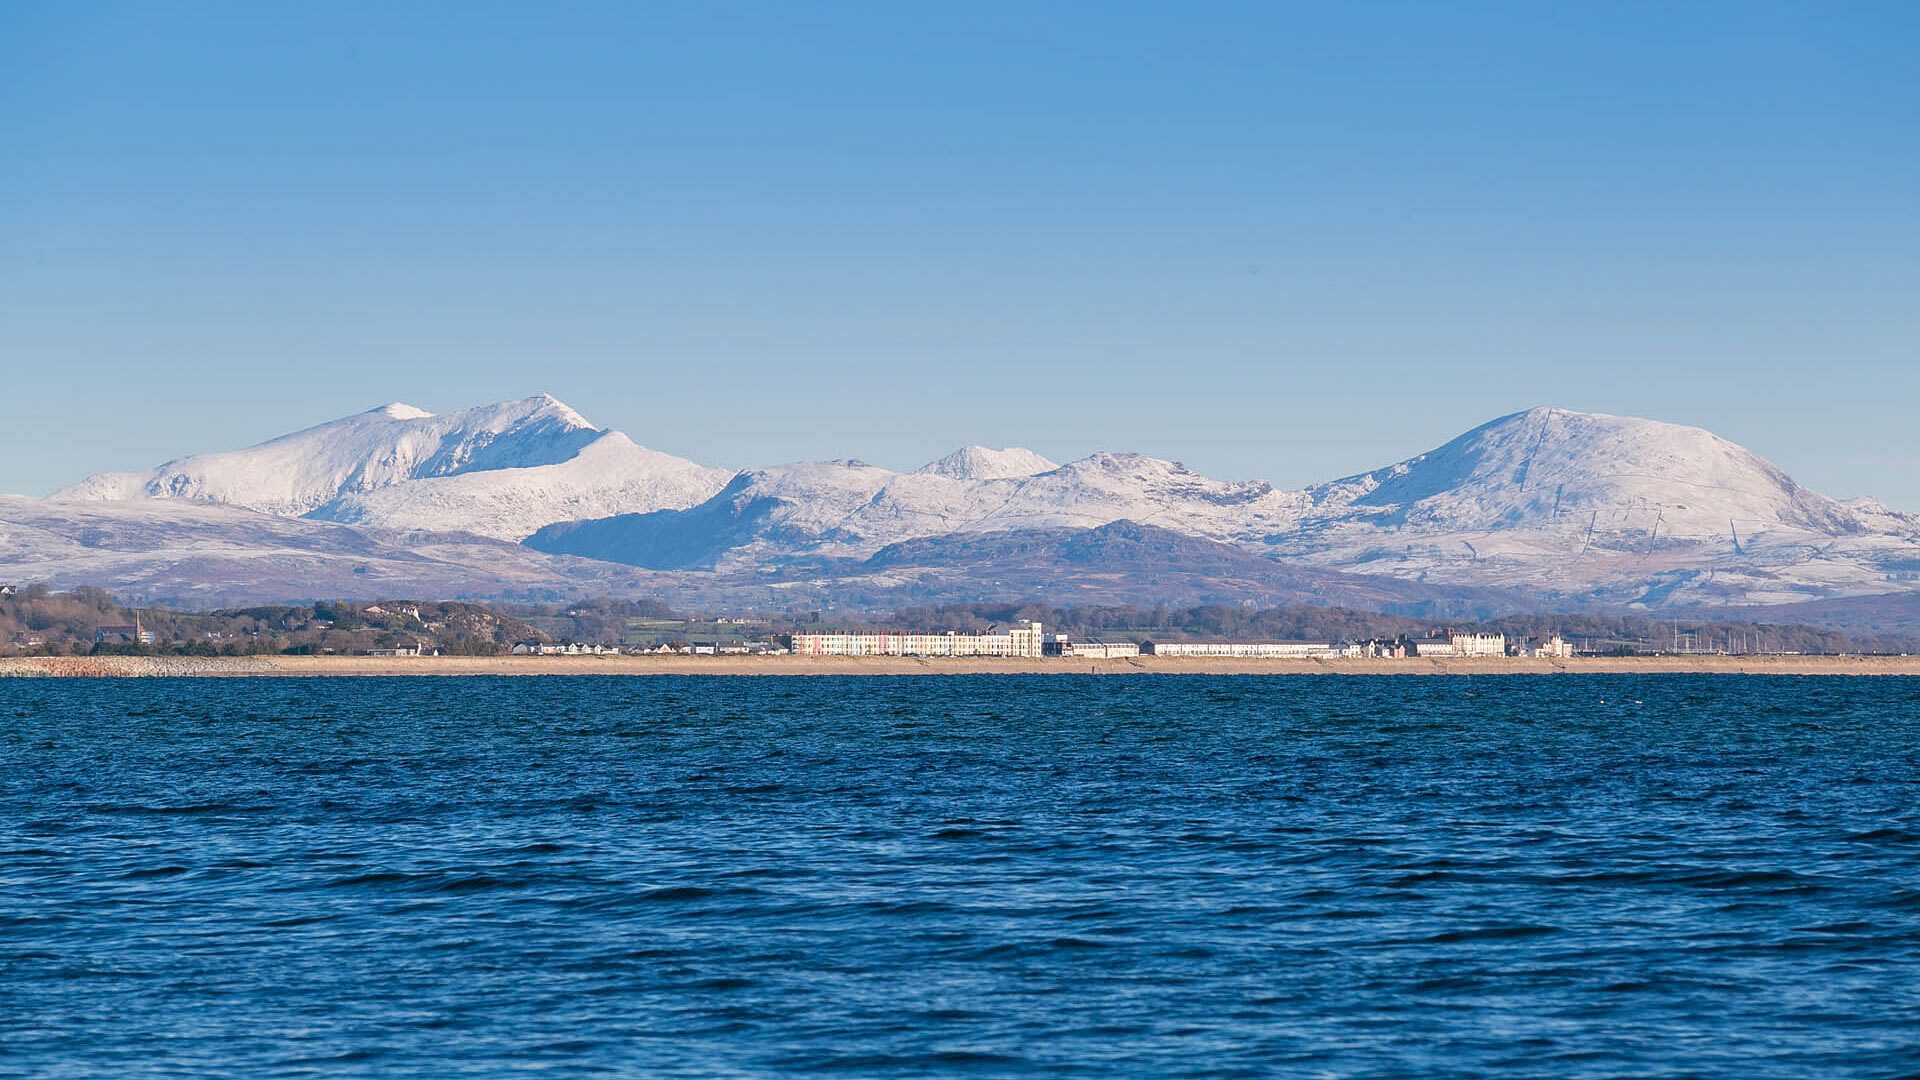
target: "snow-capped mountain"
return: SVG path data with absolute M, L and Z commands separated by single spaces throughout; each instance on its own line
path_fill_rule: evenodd
M 620 432 L 599 429 L 553 396 L 541 396 L 440 415 L 398 403 L 320 425 L 243 450 L 188 456 L 143 473 L 97 475 L 51 496 L 58 501 L 179 499 L 235 506 L 271 514 L 402 529 L 467 532 L 514 541 L 551 522 L 692 505 L 716 493 L 731 474 L 638 446 Z
M 243 591 L 249 573 L 288 589 L 301 566 L 328 582 L 363 580 L 383 567 L 453 583 L 456 563 L 482 575 L 510 549 L 520 582 L 624 582 L 684 601 L 842 600 L 964 595 L 973 579 L 982 598 L 1034 587 L 1074 568 L 1076 595 L 1230 596 L 1233 581 L 1310 596 L 1394 597 L 1428 603 L 1445 594 L 1496 604 L 1531 595 L 1542 608 L 1791 604 L 1920 593 L 1920 518 L 1867 499 L 1843 504 L 1806 489 L 1763 458 L 1699 428 L 1541 407 L 1498 419 L 1406 461 L 1296 491 L 1204 477 L 1175 462 L 1128 453 L 1100 452 L 1060 466 L 1029 450 L 968 447 L 903 473 L 851 460 L 799 463 L 732 474 L 644 448 L 544 396 L 438 416 L 398 404 L 308 429 L 247 450 L 185 457 L 147 473 L 93 477 L 47 501 L 17 500 L 8 537 L 50 556 L 15 565 L 14 577 L 38 567 L 100 574 L 99 583 L 218 578 L 227 593 Z M 1069 534 L 1124 524 L 1152 543 L 1082 545 Z M 1219 544 L 1311 578 L 1260 575 L 1216 549 Z M 403 545 L 430 543 L 446 558 L 418 562 Z M 448 540 L 451 534 L 474 534 L 524 545 Z M 1078 558 L 1088 550 L 1113 555 L 1110 568 Z M 340 578 L 343 558 L 374 568 Z M 1217 545 L 1173 543 L 1163 533 Z
M 1057 464 L 1031 450 L 1015 447 L 998 450 L 976 445 L 969 445 L 920 468 L 917 473 L 934 474 L 961 480 L 995 480 L 1032 476 L 1058 468 Z
M 1799 486 L 1782 468 L 1705 430 L 1648 420 L 1538 408 L 1491 421 L 1430 452 L 1384 468 L 1308 489 L 1312 508 L 1295 531 L 1266 538 L 1277 555 L 1313 564 L 1426 581 L 1500 585 L 1623 604 L 1776 603 L 1911 589 L 1909 565 L 1920 551 L 1912 518 L 1878 507 L 1845 505 Z
M 976 478 L 952 475 L 982 464 L 987 472 L 1006 472 L 1004 459 L 982 460 L 969 447 L 921 469 L 902 474 L 857 461 L 801 463 L 742 473 L 708 503 L 693 508 L 548 527 L 527 539 L 540 550 L 619 560 L 654 567 L 738 566 L 797 554 L 863 558 L 890 544 L 941 535 L 1068 527 L 1089 528 L 1129 520 L 1209 539 L 1238 539 L 1294 525 L 1307 502 L 1302 494 L 1277 492 L 1265 483 L 1230 483 L 1203 477 L 1176 463 L 1135 454 L 1101 453 L 1035 474 Z M 1019 459 L 1019 469 L 1052 464 L 1033 455 Z
M 701 507 L 550 526 L 527 539 L 541 550 L 658 568 L 735 570 L 806 558 L 865 558 L 890 545 L 941 536 L 1101 526 L 1127 520 L 1241 546 L 1274 558 L 1348 572 L 1476 588 L 1520 588 L 1577 603 L 1662 604 L 1778 603 L 1909 590 L 1920 567 L 1920 521 L 1870 502 L 1842 504 L 1801 487 L 1777 466 L 1700 428 L 1542 407 L 1497 419 L 1427 453 L 1387 467 L 1295 492 L 1198 476 L 1177 463 L 1132 454 L 1102 453 L 1031 474 L 1047 462 L 1020 461 L 1008 470 L 992 452 L 971 447 L 904 475 L 851 461 L 799 464 L 743 473 Z
M 1718 540 L 1780 528 L 1838 535 L 1862 529 L 1861 519 L 1844 505 L 1800 487 L 1781 469 L 1747 450 L 1702 429 L 1641 419 L 1537 408 L 1491 421 L 1426 454 L 1384 468 L 1309 488 L 1316 516 L 1362 519 L 1378 524 L 1440 530 L 1554 527 L 1570 523 L 1599 534 Z

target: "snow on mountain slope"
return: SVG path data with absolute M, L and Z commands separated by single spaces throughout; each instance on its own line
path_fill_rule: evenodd
M 1627 531 L 1690 539 L 1728 538 L 1735 532 L 1786 528 L 1838 536 L 1861 529 L 1859 517 L 1839 503 L 1800 487 L 1783 470 L 1741 447 L 1701 429 L 1646 420 L 1537 407 L 1487 423 L 1430 452 L 1398 464 L 1309 489 L 1319 517 L 1362 517 L 1378 524 L 1441 530 L 1529 528 L 1572 522 L 1604 532 Z
M 815 558 L 864 558 L 889 545 L 942 536 L 1101 526 L 1124 520 L 1245 546 L 1266 556 L 1329 569 L 1465 588 L 1521 589 L 1575 601 L 1649 605 L 1777 603 L 1908 590 L 1920 579 L 1920 530 L 1915 519 L 1866 502 L 1846 506 L 1797 485 L 1783 470 L 1740 447 L 1698 428 L 1555 409 L 1536 409 L 1489 422 L 1435 450 L 1395 465 L 1298 492 L 1206 479 L 1175 463 L 1133 454 L 1103 453 L 1030 475 L 996 476 L 1004 462 L 972 447 L 906 475 L 855 462 L 817 462 L 744 473 L 700 507 L 554 525 L 527 540 L 535 548 L 658 568 L 739 570 Z
M 1239 540 L 1294 526 L 1309 504 L 1302 493 L 1278 490 L 1264 481 L 1226 482 L 1194 473 L 1181 463 L 1130 453 L 1100 452 L 1018 483 L 1018 499 L 975 531 L 1014 525 L 1069 524 L 1090 525 L 1129 520 L 1213 539 Z
M 984 551 L 973 539 L 987 534 L 1099 528 L 1124 521 L 1232 545 L 1274 561 L 1452 589 L 1526 590 L 1552 605 L 1635 604 L 1647 607 L 1796 603 L 1920 590 L 1920 518 L 1866 499 L 1843 504 L 1807 490 L 1761 457 L 1696 427 L 1543 408 L 1496 419 L 1424 455 L 1298 492 L 1209 479 L 1168 460 L 1105 452 L 1059 466 L 1028 450 L 967 447 L 907 474 L 852 461 L 811 462 L 731 474 L 643 448 L 545 396 L 439 416 L 398 404 L 295 433 L 248 450 L 183 458 L 147 473 L 92 477 L 42 505 L 50 520 L 128 503 L 118 526 L 75 526 L 34 550 L 73 550 L 76 566 L 177 581 L 198 573 L 235 585 L 252 567 L 287 586 L 296 566 L 336 582 L 339 560 L 274 562 L 273 551 L 398 534 L 478 534 L 535 549 L 694 574 L 673 587 L 689 598 L 708 588 L 797 588 L 806 566 L 869 558 L 891 545 L 956 536 L 948 551 Z M 307 518 L 316 531 L 275 532 L 261 515 L 192 519 L 215 504 Z M 158 536 L 144 553 L 83 543 L 88 527 L 119 537 Z M 1004 551 L 994 569 L 980 569 L 982 596 L 994 595 L 1011 573 Z M 1116 564 L 1113 581 L 1146 583 L 1159 569 Z M 499 559 L 500 545 L 481 546 L 449 553 L 448 561 Z M 942 588 L 961 589 L 964 566 L 941 567 Z M 550 572 L 541 556 L 514 548 L 533 561 L 520 571 L 532 579 Z M 20 524 L 5 536 L 39 536 Z M 32 565 L 57 571 L 59 556 Z
M 1920 540 L 1920 515 L 1897 511 L 1878 498 L 1864 497 L 1848 501 L 1845 506 L 1864 526 L 1874 532 Z
M 1306 503 L 1298 493 L 1278 493 L 1264 483 L 1229 483 L 1198 476 L 1177 463 L 1131 454 L 1102 453 L 1034 475 L 986 479 L 959 478 L 940 471 L 893 472 L 857 461 L 811 462 L 743 473 L 705 505 L 678 512 L 636 515 L 609 521 L 592 530 L 558 526 L 528 540 L 538 548 L 596 557 L 617 557 L 641 565 L 669 566 L 737 564 L 804 553 L 848 557 L 869 555 L 887 545 L 924 537 L 1038 528 L 1095 527 L 1126 519 L 1207 538 L 1230 539 L 1291 526 Z M 725 547 L 707 541 L 722 537 Z
M 921 474 L 933 474 L 961 480 L 984 480 L 1007 479 L 1036 475 L 1059 468 L 1058 464 L 1031 450 L 1017 447 L 995 450 L 976 445 L 969 445 L 917 470 Z
M 548 523 L 694 505 L 714 495 L 732 474 L 725 470 L 707 468 L 636 444 L 619 432 L 606 432 L 566 461 L 548 465 L 471 472 L 415 480 L 363 493 L 347 493 L 307 515 L 319 519 L 392 528 L 430 527 L 445 531 L 465 531 L 501 539 L 520 540 Z
M 1316 565 L 1429 581 L 1519 588 L 1645 605 L 1796 602 L 1817 597 L 1893 591 L 1911 587 L 1903 567 L 1920 553 L 1909 518 L 1889 511 L 1846 506 L 1799 486 L 1784 471 L 1751 452 L 1704 430 L 1647 420 L 1538 408 L 1492 421 L 1428 453 L 1388 467 L 1308 489 L 1313 506 L 1297 530 L 1265 537 L 1271 552 Z
M 552 521 L 691 505 L 713 495 L 731 474 L 638 446 L 621 433 L 601 430 L 549 394 L 439 416 L 398 403 L 278 438 L 249 449 L 184 457 L 144 474 L 108 474 L 90 478 L 51 497 L 61 501 L 176 499 L 231 505 L 284 516 L 301 516 L 384 527 L 466 531 L 514 541 Z
M 0 496 L 0 581 L 45 583 L 53 587 L 98 586 L 137 601 L 180 604 L 191 608 L 268 603 L 297 599 L 426 596 L 450 598 L 557 597 L 632 589 L 632 574 L 614 566 L 553 558 L 518 545 L 462 535 L 396 533 L 271 515 L 232 507 L 174 499 L 63 502 Z
M 412 479 L 481 470 L 549 464 L 569 459 L 601 434 L 591 424 L 551 396 L 543 396 L 437 416 L 400 402 L 313 427 L 242 450 L 194 455 L 169 462 L 147 473 L 98 475 L 51 496 L 58 500 L 174 498 L 233 505 L 286 516 L 307 514 L 344 493 L 370 491 Z

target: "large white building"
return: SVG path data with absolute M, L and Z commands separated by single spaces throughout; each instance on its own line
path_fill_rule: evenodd
M 809 656 L 1034 657 L 1042 657 L 1043 635 L 1041 623 L 1024 621 L 1002 632 L 985 634 L 864 632 L 854 633 L 796 633 L 791 636 L 791 650 L 794 655 Z
M 1077 658 L 1110 659 L 1138 657 L 1141 653 L 1140 645 L 1130 642 L 1105 642 L 1071 641 L 1062 644 L 1062 654 L 1068 657 Z
M 1415 642 L 1416 655 L 1422 657 L 1483 657 L 1487 656 L 1502 657 L 1506 655 L 1506 638 L 1501 634 L 1480 633 L 1464 634 L 1458 633 Z
M 1265 659 L 1315 659 L 1362 655 L 1358 646 L 1345 646 L 1324 642 L 1275 641 L 1271 642 L 1151 642 L 1146 649 L 1151 655 L 1169 657 L 1199 657 Z

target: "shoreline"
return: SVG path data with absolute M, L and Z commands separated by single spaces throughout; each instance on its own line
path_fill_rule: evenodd
M 1141 657 L 1113 659 L 734 656 L 508 656 L 372 657 L 356 656 L 168 657 L 0 657 L 0 680 L 9 677 L 234 677 L 677 676 L 1144 675 L 1411 675 L 1724 674 L 1839 676 L 1920 676 L 1920 656 L 1762 656 L 1581 657 L 1575 659 L 1477 658 L 1333 659 L 1326 660 Z

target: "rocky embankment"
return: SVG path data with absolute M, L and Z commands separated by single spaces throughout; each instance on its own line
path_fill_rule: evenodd
M 97 656 L 93 657 L 34 657 L 0 658 L 0 678 L 11 677 L 164 677 L 261 674 L 275 671 L 274 665 L 267 660 L 250 658 Z

